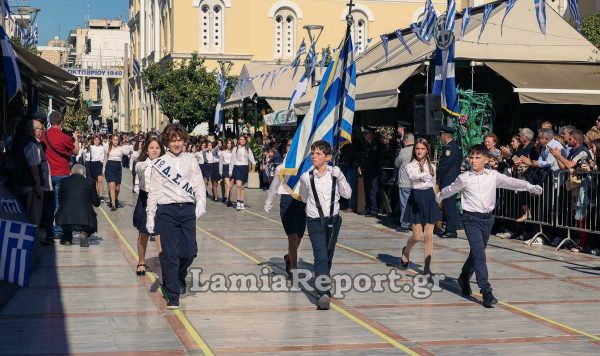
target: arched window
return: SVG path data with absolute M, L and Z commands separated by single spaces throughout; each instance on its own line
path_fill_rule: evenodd
M 275 18 L 274 29 L 275 46 L 274 57 L 277 59 L 283 59 L 292 58 L 295 54 L 296 30 L 297 16 L 290 8 L 281 8 L 275 12 L 274 20 Z
M 204 53 L 224 53 L 224 12 L 225 7 L 221 0 L 206 0 L 200 2 L 200 51 Z
M 366 14 L 361 11 L 352 11 L 354 22 L 352 30 L 353 38 L 355 49 L 357 53 L 362 53 L 365 49 L 368 37 L 368 20 Z

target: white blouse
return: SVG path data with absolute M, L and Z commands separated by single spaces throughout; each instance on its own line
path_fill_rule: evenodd
M 410 161 L 404 168 L 408 176 L 412 189 L 423 190 L 435 187 L 434 186 L 436 181 L 435 171 L 436 173 L 436 168 L 433 164 L 426 162 L 423 167 L 423 171 L 421 173 L 421 168 L 419 162 L 415 160 Z M 430 164 L 434 173 L 432 176 L 430 173 L 429 163 Z
M 105 148 L 101 145 L 91 145 L 87 147 L 90 154 L 90 161 L 93 162 L 103 162 L 105 157 L 105 152 L 106 154 Z
M 108 154 L 107 159 L 109 161 L 121 161 L 123 156 L 129 155 L 133 153 L 131 146 L 120 146 L 112 148 Z
M 230 171 L 232 171 L 234 165 L 242 166 L 246 166 L 250 163 L 254 165 L 256 162 L 252 152 L 249 148 L 236 146 L 232 151 L 232 155 L 230 167 Z

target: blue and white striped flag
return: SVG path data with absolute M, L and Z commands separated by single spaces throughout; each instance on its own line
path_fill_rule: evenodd
M 314 141 L 324 140 L 332 144 L 335 153 L 339 147 L 334 147 L 338 142 L 341 148 L 343 144 L 351 142 L 351 137 L 355 105 L 356 68 L 353 56 L 353 44 L 350 35 L 344 37 L 340 45 L 340 50 L 335 53 L 324 74 L 317 93 L 305 117 L 295 133 L 292 144 L 280 171 L 286 188 L 294 197 L 298 199 L 299 180 L 301 175 L 309 170 L 312 166 L 310 158 L 310 147 Z M 342 78 L 345 72 L 346 77 L 345 86 L 342 86 Z M 340 105 L 344 102 L 340 118 Z
M 446 16 L 446 24 L 445 26 L 447 30 L 453 33 L 454 31 L 455 24 L 456 6 L 456 1 L 454 0 L 448 0 L 447 11 Z
M 581 19 L 579 7 L 579 1 L 577 0 L 568 0 L 568 5 L 572 16 L 574 21 L 576 22 L 577 29 L 580 33 L 582 30 Z
M 386 63 L 388 59 L 388 35 L 386 34 L 382 34 L 381 37 L 382 46 L 384 50 L 385 57 Z
M 324 50 L 323 49 L 321 56 L 322 56 L 319 65 L 321 72 L 325 64 L 327 57 L 327 52 Z
M 434 34 L 435 28 L 435 24 L 437 19 L 437 15 L 435 9 L 433 5 L 432 0 L 427 0 L 423 15 L 424 19 L 419 26 L 417 23 L 410 24 L 413 31 L 421 41 L 425 43 L 429 43 L 432 38 Z
M 545 0 L 534 0 L 535 6 L 536 16 L 538 23 L 540 29 L 542 33 L 546 34 L 546 17 L 545 4 Z
M 300 59 L 302 55 L 306 53 L 306 44 L 304 38 L 302 42 L 298 49 L 293 61 L 292 61 L 291 65 L 293 69 L 293 76 L 294 78 L 296 74 L 299 66 L 301 64 L 301 60 Z
M 404 38 L 401 30 L 399 29 L 395 31 L 396 36 L 404 46 L 408 53 L 412 55 L 412 52 L 408 44 Z
M 435 78 L 432 90 L 432 94 L 441 96 L 441 107 L 450 114 L 456 116 L 460 116 L 457 91 L 456 92 L 455 72 L 454 49 L 455 42 L 453 40 L 452 43 L 448 49 L 442 50 L 438 47 L 436 47 L 435 63 Z
M 480 31 L 478 38 L 478 43 L 480 40 L 480 38 L 485 29 L 487 22 L 488 21 L 490 16 L 494 9 L 494 5 L 491 3 L 486 5 L 485 4 L 484 10 L 481 28 Z
M 470 21 L 471 17 L 471 8 L 465 8 L 463 12 L 462 22 L 460 36 L 460 40 L 462 40 Z
M 4 220 L 0 220 L 0 279 L 24 287 L 29 286 L 30 263 L 33 246 L 36 234 L 36 226 L 28 223 Z
M 304 96 L 307 90 L 309 81 L 309 77 L 304 73 L 293 92 L 292 92 L 290 100 L 288 106 L 288 112 L 293 110 L 294 108 L 294 104 L 299 101 L 298 100 Z
M 8 37 L 2 26 L 0 26 L 0 42 L 3 58 L 3 64 L 4 74 L 7 85 L 8 102 L 12 101 L 18 93 L 20 93 L 22 89 L 22 84 L 19 70 L 16 59 L 16 54 Z
M 221 72 L 217 72 L 217 83 L 219 87 L 219 95 L 215 111 L 214 122 L 214 126 L 215 134 L 219 133 L 222 125 L 223 119 L 223 111 L 222 106 L 225 101 L 226 90 L 228 82 L 227 77 L 223 76 Z
M 366 51 L 368 48 L 373 39 L 374 38 L 368 38 L 366 42 L 365 49 L 364 47 L 363 53 L 366 52 Z
M 1 19 L 3 19 L 10 15 L 10 7 L 8 1 L 9 0 L 0 0 L 0 13 Z
M 139 76 L 141 73 L 141 68 L 140 64 L 134 56 L 133 59 L 133 71 L 135 76 Z
M 507 16 L 509 13 L 513 8 L 515 6 L 516 0 L 507 0 L 505 4 L 505 13 L 502 20 L 501 25 L 501 33 L 502 35 L 503 25 L 504 21 Z

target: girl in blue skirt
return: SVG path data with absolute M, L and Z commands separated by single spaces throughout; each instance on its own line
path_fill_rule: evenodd
M 232 152 L 234 144 L 232 139 L 227 139 L 220 153 L 219 168 L 219 173 L 224 181 L 225 187 L 225 192 L 223 198 L 229 208 L 232 205 L 231 200 L 231 195 L 233 184 L 229 168 L 231 163 Z
M 436 201 L 433 188 L 436 181 L 436 169 L 430 160 L 430 146 L 426 139 L 418 138 L 414 144 L 412 161 L 405 166 L 405 169 L 410 181 L 411 187 L 411 191 L 404 216 L 403 221 L 412 224 L 413 234 L 402 251 L 401 262 L 402 267 L 407 268 L 409 264 L 409 258 L 412 247 L 425 236 L 424 257 L 424 274 L 431 274 L 430 266 L 433 247 L 433 234 L 434 224 L 441 219 L 441 212 L 439 206 Z

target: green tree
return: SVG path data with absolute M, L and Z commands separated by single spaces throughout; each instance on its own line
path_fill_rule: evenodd
M 582 35 L 596 47 L 596 48 L 600 48 L 600 13 L 596 13 L 596 14 L 588 16 L 582 18 Z
M 193 127 L 202 122 L 210 122 L 213 118 L 215 109 L 219 94 L 219 90 L 214 73 L 207 71 L 204 60 L 194 53 L 191 59 L 176 63 L 170 61 L 164 69 L 157 64 L 150 65 L 143 73 L 143 78 L 149 92 L 154 95 L 161 107 L 162 112 L 171 120 L 177 119 L 184 126 Z
M 81 105 L 78 107 L 72 106 L 68 106 L 64 118 L 63 127 L 68 130 L 73 130 L 77 129 L 80 130 L 87 129 L 88 125 L 87 124 L 88 115 L 89 115 L 87 103 L 83 100 L 80 99 Z

